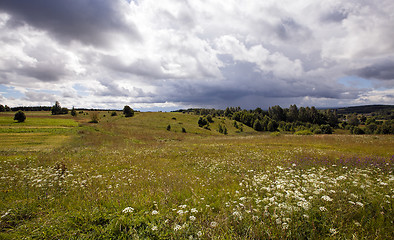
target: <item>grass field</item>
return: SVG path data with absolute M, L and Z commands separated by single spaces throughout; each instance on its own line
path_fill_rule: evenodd
M 133 118 L 125 118 L 120 115 L 111 117 L 109 112 L 100 112 L 100 121 L 97 125 L 88 123 L 92 113 L 79 114 L 75 119 L 69 116 L 51 116 L 49 112 L 27 113 L 26 123 L 13 123 L 11 114 L 0 114 L 0 239 L 246 239 L 393 239 L 394 163 L 394 137 L 385 135 L 347 135 L 343 134 L 300 136 L 282 133 L 278 134 L 258 133 L 244 125 L 242 132 L 235 128 L 232 120 L 215 118 L 208 131 L 197 126 L 198 116 L 179 113 L 137 113 Z M 227 127 L 228 135 L 221 134 L 217 131 L 219 123 Z M 169 124 L 172 130 L 165 130 Z

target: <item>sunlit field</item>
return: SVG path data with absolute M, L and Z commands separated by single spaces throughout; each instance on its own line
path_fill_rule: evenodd
M 393 172 L 394 156 L 394 137 L 390 135 L 349 135 L 343 134 L 302 136 L 283 133 L 259 133 L 244 125 L 242 133 L 233 126 L 233 120 L 215 118 L 209 130 L 199 128 L 197 122 L 199 116 L 179 113 L 137 113 L 133 118 L 125 118 L 119 111 L 117 116 L 111 116 L 111 112 L 99 112 L 100 120 L 98 124 L 88 123 L 92 112 L 86 112 L 74 118 L 70 116 L 51 116 L 49 112 L 27 113 L 26 123 L 15 123 L 11 114 L 0 114 L 0 239 L 246 239 L 393 239 L 394 235 L 394 176 Z M 227 127 L 228 135 L 221 134 L 217 131 L 219 122 Z

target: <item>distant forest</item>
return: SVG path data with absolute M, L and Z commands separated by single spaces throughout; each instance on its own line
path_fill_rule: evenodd
M 292 105 L 288 108 L 283 108 L 277 105 L 264 110 L 260 107 L 253 110 L 246 110 L 239 107 L 228 107 L 224 110 L 218 109 L 213 109 L 195 108 L 178 110 L 173 112 L 178 112 L 199 115 L 198 125 L 203 128 L 209 129 L 209 124 L 213 122 L 213 118 L 218 117 L 223 117 L 234 120 L 234 127 L 242 131 L 244 125 L 252 128 L 257 131 L 268 131 L 273 132 L 277 131 L 292 132 L 298 134 L 331 134 L 334 129 L 343 129 L 348 130 L 353 134 L 394 134 L 394 105 L 375 105 L 359 106 L 331 109 L 318 109 L 314 107 L 299 107 Z M 69 110 L 61 107 L 59 102 L 56 102 L 54 106 L 34 106 L 10 107 L 6 105 L 0 105 L 0 112 L 15 111 L 51 111 L 53 115 L 60 114 L 68 114 Z M 110 109 L 90 109 L 82 108 L 74 109 L 71 110 L 71 115 L 76 116 L 76 110 L 105 111 L 114 111 Z M 227 132 L 224 124 L 219 131 L 225 133 Z
M 296 105 L 292 105 L 288 108 L 283 108 L 277 105 L 265 110 L 258 108 L 251 110 L 245 110 L 238 107 L 229 107 L 224 110 L 210 109 L 196 109 L 179 110 L 175 112 L 179 112 L 201 115 L 198 122 L 199 126 L 208 129 L 213 117 L 226 117 L 234 120 L 234 126 L 243 128 L 238 123 L 251 127 L 257 131 L 268 131 L 273 132 L 277 131 L 292 132 L 298 134 L 331 134 L 334 129 L 343 129 L 348 130 L 353 134 L 394 134 L 394 105 L 379 105 L 363 106 L 335 109 L 317 109 L 314 107 L 302 107 L 298 108 Z

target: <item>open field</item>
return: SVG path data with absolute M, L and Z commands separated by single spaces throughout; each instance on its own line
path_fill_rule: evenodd
M 390 135 L 347 135 L 343 134 L 300 136 L 288 134 L 258 133 L 245 125 L 241 133 L 233 125 L 233 121 L 215 118 L 208 131 L 197 126 L 198 116 L 179 113 L 137 113 L 133 118 L 126 118 L 120 115 L 111 117 L 109 112 L 100 112 L 100 123 L 88 124 L 91 113 L 73 118 L 69 116 L 51 116 L 49 112 L 27 113 L 26 123 L 13 123 L 11 114 L 0 114 L 0 239 L 128 239 L 132 238 L 155 239 L 392 239 L 394 235 L 394 176 L 393 172 L 394 156 L 394 137 Z M 228 135 L 219 134 L 217 130 L 220 122 L 228 128 Z M 165 130 L 169 124 L 172 130 Z

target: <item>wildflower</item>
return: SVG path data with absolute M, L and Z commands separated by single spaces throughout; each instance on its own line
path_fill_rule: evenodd
M 176 212 L 180 215 L 183 215 L 184 213 L 184 211 L 183 210 L 179 210 Z
M 350 204 L 355 205 L 355 202 L 352 201 L 348 201 Z
M 328 210 L 324 207 L 319 207 L 320 211 L 325 212 L 323 211 L 327 211 Z
M 124 208 L 122 212 L 125 213 L 131 213 L 135 210 L 131 207 L 126 207 L 125 210 Z
M 159 212 L 155 210 L 153 210 L 151 214 L 153 215 L 157 215 Z
M 192 221 L 195 221 L 196 219 L 196 217 L 195 216 L 191 216 L 188 218 Z
M 256 222 L 259 220 L 259 217 L 254 215 L 252 218 L 253 221 Z
M 322 196 L 321 198 L 326 201 L 330 201 L 330 203 L 333 199 L 326 195 Z
M 242 219 L 242 216 L 240 212 L 236 211 L 234 213 L 233 211 L 233 216 L 237 218 Z
M 360 202 L 357 202 L 355 203 L 361 207 L 365 206 L 364 205 L 364 204 Z
M 178 207 L 183 209 L 187 207 L 187 205 L 182 205 L 178 206 Z
M 284 222 L 283 224 L 282 222 L 282 229 L 284 230 L 288 229 L 288 223 Z
M 181 226 L 177 224 L 174 226 L 174 231 L 178 231 L 182 229 L 182 226 Z
M 200 237 L 204 234 L 200 231 L 198 231 L 197 234 L 198 237 Z
M 152 232 L 153 231 L 157 231 L 158 229 L 158 227 L 154 225 L 154 226 L 151 227 Z
M 334 235 L 338 233 L 336 229 L 334 228 L 330 228 L 330 231 L 331 235 Z
M 198 210 L 196 208 L 192 208 L 191 211 L 191 213 L 198 213 Z
M 210 227 L 214 228 L 217 227 L 218 223 L 214 221 L 210 223 Z
M 277 218 L 276 220 L 276 224 L 280 225 L 282 222 L 280 218 Z

